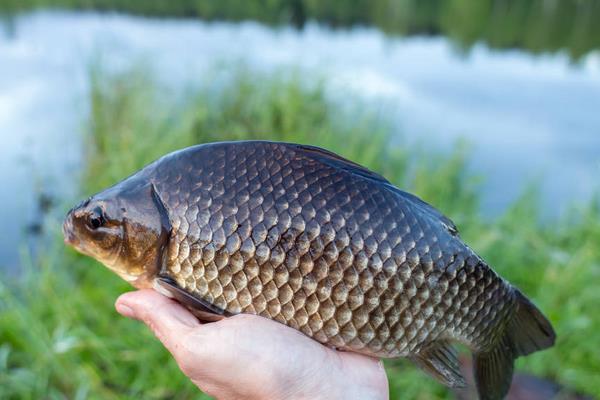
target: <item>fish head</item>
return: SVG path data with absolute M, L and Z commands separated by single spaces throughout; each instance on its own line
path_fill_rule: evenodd
M 97 194 L 82 202 L 68 212 L 63 225 L 64 242 L 78 251 L 101 262 L 135 287 L 140 288 L 152 287 L 152 283 L 162 264 L 164 250 L 170 234 L 170 226 L 167 212 L 152 182 L 136 179 L 128 179 L 115 186 Z

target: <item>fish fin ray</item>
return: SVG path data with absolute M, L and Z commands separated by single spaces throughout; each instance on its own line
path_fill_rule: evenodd
M 444 339 L 433 342 L 411 358 L 414 363 L 427 373 L 448 387 L 461 388 L 466 386 L 465 380 L 461 373 L 458 360 L 457 354 L 455 350 L 449 342 Z
M 507 332 L 514 348 L 517 356 L 523 356 L 550 347 L 554 344 L 556 336 L 551 324 L 548 320 L 535 305 L 528 300 L 521 292 L 515 289 L 515 293 L 517 301 L 517 309 L 507 329 Z
M 404 198 L 432 217 L 441 222 L 448 231 L 454 236 L 458 236 L 459 232 L 457 227 L 453 221 L 436 208 L 431 205 L 418 197 L 412 194 L 399 189 L 390 185 L 392 188 Z
M 327 150 L 315 146 L 299 144 L 294 144 L 293 146 L 296 151 L 308 157 L 324 163 L 332 167 L 341 169 L 357 175 L 383 183 L 390 184 L 388 180 L 382 176 L 356 163 Z
M 555 333 L 550 323 L 539 310 L 519 291 L 515 289 L 516 305 L 512 316 L 507 324 L 503 335 L 495 346 L 488 351 L 475 353 L 473 368 L 480 400 L 499 400 L 505 397 L 511 385 L 515 358 L 526 355 L 536 351 L 545 349 L 552 346 L 555 340 Z
M 510 345 L 509 341 L 504 338 L 494 348 L 487 352 L 483 352 L 475 354 L 473 366 L 475 380 L 479 397 L 480 400 L 503 400 L 510 388 L 512 380 L 514 365 L 514 358 L 513 350 Z
M 392 185 L 386 178 L 364 167 L 327 150 L 317 147 L 308 145 L 294 144 L 295 150 L 306 156 L 324 163 L 333 167 L 341 169 L 353 174 L 372 180 L 385 185 L 389 189 L 396 193 L 425 213 L 441 222 L 448 231 L 453 235 L 458 235 L 458 229 L 452 220 L 444 215 L 437 209 L 416 196 L 401 190 Z
M 226 311 L 202 299 L 200 299 L 192 295 L 183 289 L 170 277 L 158 275 L 155 279 L 156 290 L 162 293 L 164 291 L 168 293 L 169 297 L 173 298 L 186 307 L 198 318 L 203 321 L 210 322 L 220 320 L 230 315 Z

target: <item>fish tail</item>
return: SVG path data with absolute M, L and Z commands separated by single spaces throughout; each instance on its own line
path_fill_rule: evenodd
M 495 346 L 488 350 L 476 353 L 473 368 L 480 400 L 500 400 L 505 397 L 510 387 L 512 379 L 514 359 L 553 346 L 555 339 L 555 333 L 550 323 L 534 304 L 529 301 L 522 293 L 515 289 L 516 302 L 512 317 L 507 324 L 501 338 L 497 342 Z

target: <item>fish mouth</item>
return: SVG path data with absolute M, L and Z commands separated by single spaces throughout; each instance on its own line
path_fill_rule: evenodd
M 62 231 L 64 239 L 64 243 L 72 246 L 76 248 L 80 241 L 76 236 L 74 232 L 74 224 L 75 214 L 76 210 L 81 210 L 89 204 L 92 198 L 91 197 L 82 201 L 77 205 L 69 210 L 66 216 L 62 226 Z
M 62 226 L 62 230 L 64 239 L 64 243 L 71 246 L 76 247 L 78 243 L 77 239 L 73 232 L 74 231 L 73 226 L 73 210 L 70 210 L 65 218 Z

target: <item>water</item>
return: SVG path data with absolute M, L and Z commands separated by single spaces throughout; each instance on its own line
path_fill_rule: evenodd
M 392 39 L 373 29 L 333 31 L 310 24 L 301 32 L 291 29 L 275 29 L 252 23 L 234 24 L 176 20 L 156 20 L 114 15 L 40 12 L 22 16 L 13 21 L 10 32 L 0 38 L 0 189 L 0 265 L 16 265 L 29 233 L 35 230 L 49 199 L 73 196 L 78 169 L 81 165 L 81 139 L 82 123 L 87 112 L 88 71 L 90 63 L 99 58 L 111 68 L 123 68 L 141 61 L 149 62 L 160 77 L 176 85 L 184 85 L 199 77 L 218 62 L 236 63 L 242 60 L 254 68 L 266 70 L 289 66 L 303 69 L 304 73 L 327 77 L 332 93 L 350 94 L 393 112 L 399 130 L 409 142 L 418 142 L 435 150 L 449 149 L 458 138 L 466 138 L 472 145 L 471 169 L 487 179 L 483 189 L 483 210 L 489 215 L 499 214 L 533 180 L 540 179 L 545 212 L 556 216 L 571 203 L 586 201 L 598 186 L 600 169 L 600 55 L 592 52 L 574 65 L 565 54 L 535 56 L 521 51 L 494 51 L 478 43 L 466 54 L 459 52 L 447 39 L 417 37 Z

